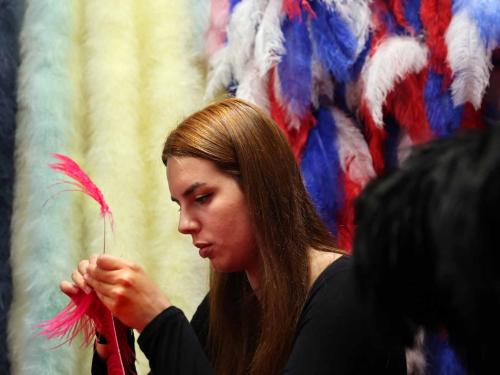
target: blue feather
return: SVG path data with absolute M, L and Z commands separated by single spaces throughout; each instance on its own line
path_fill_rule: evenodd
M 370 33 L 366 41 L 362 51 L 360 53 L 351 69 L 351 76 L 353 79 L 357 79 L 363 67 L 367 57 L 370 50 L 373 37 L 373 33 Z
M 302 155 L 301 168 L 306 188 L 312 199 L 319 214 L 332 233 L 337 234 L 336 223 L 336 216 L 340 209 L 343 201 L 343 187 L 340 181 L 341 172 L 338 152 L 337 147 L 337 138 L 335 121 L 329 109 L 321 106 L 316 115 L 317 119 L 317 125 L 310 131 L 306 145 Z
M 353 65 L 356 57 L 357 39 L 347 24 L 334 9 L 328 9 L 323 2 L 313 2 L 312 5 L 316 15 L 311 21 L 311 34 L 314 41 L 316 54 L 319 59 L 324 65 L 334 76 L 337 81 L 346 82 L 352 79 L 350 69 Z
M 424 96 L 427 118 L 434 135 L 439 137 L 452 135 L 457 131 L 460 126 L 463 112 L 463 107 L 454 107 L 452 97 L 450 90 L 446 89 L 443 90 L 443 76 L 431 70 L 429 70 L 427 81 L 424 90 Z
M 500 46 L 500 1 L 496 0 L 454 0 L 452 7 L 453 15 L 461 11 L 466 11 L 477 26 L 479 30 L 481 37 L 487 46 L 493 45 Z
M 312 79 L 311 64 L 312 48 L 306 24 L 299 20 L 291 20 L 286 18 L 283 24 L 283 34 L 285 39 L 284 44 L 286 52 L 278 66 L 278 74 L 284 99 L 288 105 L 289 112 L 296 114 L 301 118 L 305 115 L 311 101 Z M 303 15 L 304 20 L 307 15 Z
M 230 13 L 232 13 L 236 5 L 242 1 L 240 0 L 230 0 L 229 6 L 230 5 L 229 9 Z
M 422 23 L 420 17 L 420 10 L 421 0 L 405 0 L 405 17 L 410 25 L 414 30 L 416 34 L 420 34 L 422 30 Z
M 449 345 L 447 339 L 439 336 L 432 332 L 426 332 L 424 345 L 426 354 L 427 368 L 426 374 L 431 375 L 466 375 L 466 373 L 454 351 Z
M 18 47 L 17 43 L 18 31 L 21 10 L 18 2 L 14 0 L 4 0 L 0 6 L 0 374 L 10 374 L 7 346 L 7 316 L 12 300 L 12 284 L 10 264 L 10 228 L 13 203 L 14 165 L 14 146 L 16 99 L 16 76 L 18 61 Z

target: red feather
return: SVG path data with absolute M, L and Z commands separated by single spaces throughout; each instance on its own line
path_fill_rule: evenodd
M 451 81 L 451 70 L 446 61 L 447 55 L 447 46 L 445 40 L 445 34 L 451 21 L 452 15 L 452 0 L 422 0 L 420 8 L 420 14 L 423 26 L 426 33 L 426 43 L 430 51 L 430 67 L 436 72 L 445 76 L 445 87 L 448 87 Z
M 383 154 L 383 144 L 386 138 L 387 138 L 387 134 L 383 128 L 379 128 L 375 123 L 371 115 L 370 111 L 366 102 L 362 101 L 359 112 L 359 116 L 362 121 L 364 125 L 365 133 L 368 141 L 371 157 L 372 155 L 373 164 L 375 171 L 377 175 L 383 175 L 385 167 L 385 162 Z
M 73 295 L 69 304 L 58 314 L 50 320 L 43 322 L 35 328 L 43 329 L 37 335 L 46 335 L 49 339 L 56 338 L 66 339 L 63 343 L 71 343 L 80 332 L 84 334 L 84 344 L 89 345 L 95 335 L 96 330 L 103 334 L 110 343 L 110 355 L 107 360 L 108 375 L 122 375 L 136 373 L 133 369 L 134 356 L 132 351 L 128 346 L 126 334 L 127 329 L 123 324 L 113 317 L 111 313 L 102 303 L 94 292 L 87 294 L 80 290 L 77 294 Z M 82 192 L 91 197 L 99 203 L 101 214 L 104 219 L 108 218 L 113 227 L 112 213 L 101 191 L 75 161 L 68 157 L 60 154 L 52 154 L 60 163 L 51 163 L 49 167 L 70 177 L 73 181 L 63 181 L 61 182 L 77 187 L 76 191 Z
M 310 129 L 314 127 L 317 121 L 309 110 L 304 117 L 300 121 L 300 126 L 298 130 L 289 127 L 285 110 L 277 98 L 274 92 L 274 82 L 276 71 L 274 67 L 271 72 L 268 86 L 270 106 L 271 116 L 284 133 L 291 147 L 298 164 L 300 164 L 300 157 L 305 146 Z
M 408 133 L 413 143 L 419 143 L 429 141 L 432 137 L 431 129 L 426 116 L 425 105 L 423 95 L 423 89 L 427 75 L 427 70 L 425 69 L 417 74 L 413 73 L 408 75 L 405 79 L 398 83 L 388 95 L 384 106 L 387 113 L 393 114 L 396 120 Z

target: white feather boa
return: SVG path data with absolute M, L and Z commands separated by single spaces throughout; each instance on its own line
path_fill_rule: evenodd
M 383 117 L 382 108 L 387 96 L 392 90 L 396 84 L 402 80 L 410 73 L 417 73 L 427 65 L 428 53 L 427 47 L 416 39 L 411 37 L 401 36 L 393 36 L 383 41 L 377 48 L 374 54 L 365 64 L 361 74 L 363 89 L 363 97 L 366 101 L 372 116 L 377 126 L 383 127 Z

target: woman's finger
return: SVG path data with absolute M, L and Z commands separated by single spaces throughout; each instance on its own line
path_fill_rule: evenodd
M 79 270 L 75 270 L 72 274 L 72 279 L 74 283 L 78 288 L 82 289 L 85 293 L 89 294 L 91 291 L 91 289 L 87 284 L 84 278 L 84 276 Z
M 74 284 L 67 281 L 62 281 L 60 284 L 60 290 L 68 296 L 71 297 L 76 294 L 80 291 L 80 288 Z
M 97 267 L 103 270 L 109 270 L 107 271 L 117 270 L 125 268 L 137 269 L 139 267 L 135 263 L 127 259 L 121 258 L 106 254 L 102 254 L 97 257 L 96 263 Z

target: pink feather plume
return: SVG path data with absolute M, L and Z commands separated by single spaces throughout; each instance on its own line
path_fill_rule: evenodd
M 98 298 L 95 292 L 87 294 L 82 290 L 71 296 L 71 301 L 62 311 L 53 318 L 43 322 L 35 328 L 42 329 L 37 335 L 44 335 L 50 339 L 55 338 L 64 339 L 63 343 L 71 343 L 78 334 L 83 333 L 83 345 L 90 345 L 97 330 L 109 341 L 111 353 L 106 362 L 109 375 L 117 375 L 135 374 L 133 363 L 134 355 L 127 342 L 127 328 L 119 320 L 115 319 L 111 313 Z M 60 162 L 49 164 L 49 167 L 70 177 L 72 181 L 61 181 L 77 188 L 66 191 L 79 191 L 91 197 L 99 203 L 103 219 L 109 218 L 112 228 L 113 226 L 112 213 L 100 190 L 74 160 L 61 154 L 52 154 Z

